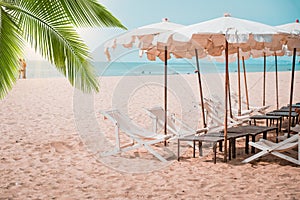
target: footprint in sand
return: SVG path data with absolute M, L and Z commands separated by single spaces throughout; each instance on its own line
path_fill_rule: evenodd
M 72 146 L 65 144 L 67 143 L 61 142 L 57 141 L 59 142 L 51 142 L 50 145 L 53 149 L 54 147 L 55 152 L 62 153 L 71 149 L 72 149 Z
M 43 158 L 39 160 L 41 161 L 40 162 L 44 163 L 48 163 L 50 160 L 47 158 Z

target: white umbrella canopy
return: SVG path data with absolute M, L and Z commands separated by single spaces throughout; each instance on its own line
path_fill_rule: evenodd
M 184 27 L 184 25 L 174 23 L 170 22 L 167 18 L 163 18 L 162 22 L 148 25 L 137 28 L 110 40 L 104 44 L 105 49 L 104 51 L 106 55 L 108 60 L 110 60 L 110 54 L 109 50 L 110 48 L 114 49 L 119 45 L 121 45 L 126 48 L 132 48 L 134 44 L 135 45 L 141 50 L 148 50 L 156 53 L 157 55 L 156 48 L 156 39 L 158 35 L 165 32 L 179 29 Z M 155 59 L 155 57 L 149 57 L 150 61 L 151 60 Z
M 180 30 L 174 35 L 174 39 L 178 41 L 177 36 L 181 40 L 180 35 L 184 35 L 188 38 L 195 34 L 219 34 L 226 35 L 226 38 L 229 43 L 246 43 L 249 39 L 249 35 L 253 33 L 255 41 L 263 42 L 272 40 L 272 35 L 278 33 L 278 29 L 274 27 L 260 23 L 252 21 L 231 17 L 229 14 L 225 14 L 224 17 L 217 18 L 200 23 L 192 25 Z
M 298 18 L 294 23 L 290 23 L 277 26 L 276 27 L 280 29 L 288 32 L 291 36 L 287 38 L 287 47 L 289 51 L 291 51 L 295 48 L 300 48 L 300 24 Z M 299 55 L 300 55 L 300 52 L 296 53 Z
M 287 31 L 291 33 L 292 34 L 296 35 L 300 35 L 300 27 L 299 20 L 294 21 L 296 22 L 281 25 L 277 26 L 276 27 Z
M 248 52 L 253 49 L 258 50 L 268 49 L 272 51 L 278 51 L 282 49 L 282 44 L 286 43 L 286 37 L 287 32 L 271 26 L 256 22 L 232 17 L 228 14 L 225 14 L 225 16 L 184 27 L 167 37 L 163 35 L 159 36 L 158 42 L 161 43 L 158 47 L 163 47 L 167 45 L 171 53 L 176 53 L 176 46 L 181 43 L 188 43 L 191 45 L 201 47 L 208 55 L 215 56 L 221 56 L 225 48 L 225 41 L 228 41 L 228 53 L 231 54 L 237 53 L 237 47 L 243 52 Z M 191 47 L 186 49 L 192 49 Z

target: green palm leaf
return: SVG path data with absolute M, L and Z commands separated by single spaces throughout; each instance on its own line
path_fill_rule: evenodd
M 0 64 L 1 81 L 0 92 L 2 98 L 11 88 L 16 79 L 18 68 L 17 60 L 21 53 L 23 44 L 21 37 L 28 41 L 36 51 L 40 52 L 42 56 L 56 66 L 59 71 L 67 77 L 71 84 L 80 89 L 87 92 L 100 90 L 99 88 L 95 73 L 91 64 L 91 58 L 89 54 L 88 48 L 80 38 L 75 29 L 75 26 L 112 26 L 124 28 L 122 24 L 115 18 L 102 6 L 93 0 L 25 0 L 3 1 L 0 0 L 1 12 L 4 16 L 3 18 L 1 13 L 1 30 L 4 31 L 0 36 L 0 52 L 1 60 Z M 9 51 L 2 52 L 7 46 L 10 47 Z
M 76 0 L 78 1 L 70 0 L 60 0 L 61 3 L 64 8 L 68 13 L 68 16 L 70 16 L 73 23 L 77 26 L 112 26 L 121 28 L 126 29 L 113 15 L 106 10 L 106 8 L 99 4 L 98 4 L 96 0 Z
M 0 99 L 2 99 L 12 87 L 14 82 L 15 82 L 18 75 L 19 66 L 18 59 L 21 54 L 22 50 L 23 43 L 21 37 L 21 36 L 18 32 L 16 27 L 14 23 L 3 9 L 1 7 L 0 12 L 0 20 L 1 18 L 0 25 L 0 81 L 1 79 L 0 86 Z

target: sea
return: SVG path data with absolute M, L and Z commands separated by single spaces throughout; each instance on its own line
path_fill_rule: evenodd
M 97 76 L 127 76 L 125 75 L 134 76 L 164 75 L 164 68 L 165 64 L 161 61 L 148 61 L 146 62 L 91 62 L 96 72 Z M 56 70 L 55 66 L 46 61 L 27 61 L 27 78 L 45 78 L 64 77 L 60 72 Z M 168 61 L 167 70 L 168 75 L 179 74 L 193 74 L 197 70 L 196 63 L 191 60 Z M 225 65 L 224 63 L 215 62 L 211 60 L 200 60 L 199 63 L 200 69 L 200 73 L 204 74 L 207 73 L 224 73 Z M 250 59 L 245 61 L 245 72 L 264 72 L 264 61 L 262 57 L 257 59 Z M 277 69 L 280 73 L 280 71 L 291 71 L 292 67 L 292 57 L 277 57 Z M 274 57 L 268 57 L 266 61 L 266 72 L 275 72 L 275 61 Z M 229 72 L 234 73 L 238 72 L 238 66 L 237 62 L 233 62 L 229 64 Z M 295 70 L 300 72 L 300 61 L 297 57 L 296 61 Z M 240 62 L 240 72 L 243 72 L 243 64 L 244 63 Z

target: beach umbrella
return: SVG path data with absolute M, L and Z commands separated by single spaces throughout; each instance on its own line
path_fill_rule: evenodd
M 225 71 L 225 108 L 224 131 L 224 138 L 225 142 L 224 149 L 224 160 L 227 161 L 227 123 L 228 79 L 228 69 L 229 55 L 237 53 L 237 48 L 241 49 L 243 52 L 247 52 L 251 50 L 261 50 L 268 47 L 271 51 L 283 49 L 281 43 L 284 39 L 275 27 L 270 26 L 256 22 L 232 17 L 228 14 L 225 14 L 225 16 L 185 27 L 178 30 L 168 38 L 164 38 L 158 41 L 167 46 L 171 53 L 177 53 L 172 51 L 175 48 L 171 46 L 179 43 L 177 42 L 192 44 L 197 47 L 201 47 L 201 49 L 209 55 L 214 56 L 221 56 L 224 51 Z M 272 43 L 273 38 L 278 36 L 279 40 L 274 41 L 280 41 Z
M 108 60 L 111 60 L 109 49 L 113 49 L 120 45 L 126 48 L 132 48 L 135 44 L 142 52 L 146 51 L 148 60 L 154 60 L 158 57 L 165 62 L 164 75 L 164 100 L 165 118 L 164 131 L 166 135 L 167 129 L 167 60 L 171 57 L 168 53 L 167 48 L 164 48 L 164 51 L 157 51 L 156 44 L 157 37 L 161 34 L 165 32 L 176 30 L 180 28 L 184 27 L 184 25 L 169 22 L 168 18 L 163 18 L 162 22 L 158 23 L 151 24 L 137 28 L 133 30 L 129 31 L 124 34 L 112 39 L 105 43 L 104 47 L 105 47 L 104 51 L 106 55 Z
M 106 56 L 109 61 L 111 60 L 110 49 L 115 49 L 119 44 L 119 46 L 123 46 L 125 48 L 133 48 L 131 47 L 135 46 L 138 48 L 143 51 L 149 51 L 153 52 L 153 49 L 157 48 L 156 47 L 156 39 L 159 34 L 169 31 L 175 30 L 184 27 L 184 25 L 169 22 L 168 18 L 164 18 L 163 17 L 162 22 L 151 24 L 144 26 L 128 31 L 127 32 L 108 41 L 104 44 L 104 52 Z M 163 60 L 164 60 L 164 55 L 157 55 Z M 151 60 L 155 59 L 156 55 L 155 57 L 151 57 L 150 60 Z
M 291 75 L 291 85 L 290 89 L 289 112 L 289 118 L 288 133 L 288 137 L 290 133 L 291 121 L 291 116 L 292 108 L 293 96 L 294 80 L 295 68 L 297 49 L 299 49 L 300 47 L 300 26 L 298 18 L 294 23 L 290 23 L 278 26 L 277 27 L 290 33 L 292 35 L 291 36 L 287 38 L 287 48 L 288 50 L 293 52 L 293 57 Z

